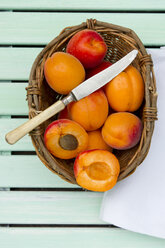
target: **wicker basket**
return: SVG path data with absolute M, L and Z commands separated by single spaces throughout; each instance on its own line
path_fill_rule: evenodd
M 62 96 L 51 89 L 45 81 L 43 69 L 45 60 L 57 51 L 65 51 L 66 45 L 71 37 L 79 31 L 87 28 L 97 31 L 104 39 L 108 48 L 107 54 L 105 59 L 110 61 L 113 63 L 117 61 L 133 49 L 137 49 L 139 51 L 136 58 L 132 64 L 140 71 L 145 83 L 145 99 L 143 104 L 136 114 L 143 120 L 143 130 L 140 142 L 136 147 L 125 151 L 114 151 L 119 160 L 121 168 L 120 174 L 118 180 L 120 180 L 131 174 L 144 159 L 148 152 L 154 128 L 154 122 L 157 118 L 157 112 L 156 103 L 157 99 L 156 86 L 151 56 L 147 54 L 146 50 L 142 43 L 134 31 L 127 28 L 91 19 L 81 24 L 76 26 L 66 28 L 53 40 L 45 47 L 37 57 L 32 67 L 27 90 L 27 97 L 29 109 L 29 118 L 32 118 L 52 104 Z M 55 115 L 54 117 L 45 122 L 30 133 L 36 152 L 41 161 L 52 171 L 68 182 L 76 184 L 76 182 L 73 171 L 73 166 L 74 160 L 65 160 L 59 159 L 51 155 L 46 148 L 43 141 L 43 137 L 44 131 L 48 124 L 58 118 Z

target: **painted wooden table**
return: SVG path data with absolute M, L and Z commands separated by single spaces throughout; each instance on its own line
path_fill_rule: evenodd
M 84 21 L 88 18 L 95 18 L 101 21 L 109 22 L 131 28 L 139 35 L 145 46 L 155 48 L 165 45 L 165 0 L 152 0 L 148 1 L 138 0 L 105 0 L 101 1 L 73 0 L 63 0 L 59 1 L 49 0 L 33 0 L 29 1 L 13 0 L 0 0 L 0 131 L 0 247 L 5 248 L 11 247 L 24 248 L 42 247 L 46 248 L 55 247 L 92 247 L 99 248 L 111 247 L 115 248 L 124 247 L 130 248 L 141 247 L 147 247 L 154 248 L 165 247 L 165 240 L 138 234 L 108 225 L 99 219 L 99 212 L 103 194 L 101 193 L 82 191 L 79 187 L 68 184 L 52 173 L 42 164 L 36 155 L 29 136 L 25 137 L 13 146 L 8 145 L 4 139 L 5 133 L 23 123 L 28 117 L 28 112 L 25 88 L 26 87 L 31 66 L 36 56 L 46 44 L 56 36 L 64 27 L 78 24 Z

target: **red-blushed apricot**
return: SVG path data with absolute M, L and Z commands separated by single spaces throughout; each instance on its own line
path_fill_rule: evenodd
M 82 82 L 84 81 L 85 77 L 85 71 L 83 66 L 78 59 L 73 56 L 70 54 L 62 52 L 55 52 L 52 56 L 47 59 L 44 65 L 44 72 L 46 80 L 50 87 L 57 92 L 61 94 L 67 94 L 74 88 Z
M 128 66 L 127 68 L 113 79 L 104 87 L 107 98 L 110 105 L 112 109 L 119 112 L 124 111 L 133 112 L 137 110 L 141 105 L 144 97 L 144 83 L 142 77 L 140 73 L 136 68 L 132 66 Z
M 86 77 L 87 79 L 95 75 L 105 69 L 112 65 L 112 63 L 108 61 L 103 61 L 102 63 L 95 67 L 91 69 L 88 69 L 86 72 Z
M 69 114 L 67 108 L 64 108 L 60 113 L 59 111 L 58 118 L 59 119 L 70 119 Z
M 80 61 L 84 66 L 86 68 L 92 68 L 100 64 L 104 58 L 106 54 L 107 50 L 107 46 L 104 40 L 100 34 L 93 30 L 87 29 L 83 29 L 85 30 L 80 31 L 73 36 L 70 40 L 67 45 L 66 52 L 71 54 L 80 60 Z
M 120 170 L 120 166 L 117 158 L 110 152 L 106 150 L 101 150 L 97 149 L 95 150 L 91 150 L 83 152 L 80 153 L 77 157 L 74 164 L 74 172 L 77 183 L 82 187 L 89 190 L 103 192 L 111 189 L 116 184 L 117 180 Z
M 107 119 L 102 128 L 102 135 L 104 140 L 107 144 L 113 148 L 120 150 L 125 150 L 134 147 L 139 141 L 141 137 L 142 131 L 142 123 L 140 119 L 135 115 L 131 113 L 125 112 L 119 112 L 117 113 L 111 114 Z
M 84 129 L 88 131 L 92 131 L 97 129 L 101 127 L 105 121 L 108 115 L 108 102 L 103 90 L 99 90 L 82 99 L 76 102 L 74 102 L 68 105 L 68 109 L 69 115 L 71 118 L 73 120 L 80 124 L 80 125 L 84 127 Z
M 100 149 L 107 150 L 111 152 L 112 152 L 112 148 L 106 144 L 107 143 L 103 140 L 100 128 L 99 130 L 92 131 L 88 132 L 88 145 L 87 150 Z
M 76 157 L 79 153 L 79 152 L 83 151 L 87 148 L 88 142 L 88 135 L 84 129 L 83 127 L 82 127 L 77 123 L 73 121 L 66 119 L 61 119 L 55 121 L 48 125 L 48 126 L 45 131 L 44 136 L 44 142 L 46 147 L 49 151 L 50 153 L 59 158 L 64 159 L 70 159 Z

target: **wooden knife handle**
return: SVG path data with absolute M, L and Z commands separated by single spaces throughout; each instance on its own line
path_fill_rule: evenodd
M 64 102 L 60 100 L 55 103 L 39 114 L 33 118 L 29 120 L 20 126 L 6 134 L 5 138 L 6 140 L 9 144 L 13 144 L 15 143 L 24 136 L 42 123 L 50 118 L 54 115 L 59 112 L 65 108 Z

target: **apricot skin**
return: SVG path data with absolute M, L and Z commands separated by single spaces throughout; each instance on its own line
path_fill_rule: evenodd
M 142 123 L 140 119 L 135 115 L 131 113 L 125 112 L 119 112 L 117 113 L 111 114 L 107 119 L 102 129 L 102 136 L 105 142 L 110 146 L 115 149 L 121 150 L 125 150 L 134 147 L 139 141 L 141 137 L 142 131 Z
M 67 108 L 64 108 L 60 113 L 59 111 L 58 118 L 59 119 L 70 119 Z
M 91 68 L 95 67 L 101 63 L 105 56 L 107 51 L 107 46 L 102 37 L 100 34 L 93 30 L 87 29 L 83 29 L 85 30 L 80 31 L 73 36 L 70 40 L 67 45 L 66 51 L 74 56 L 79 59 L 85 68 Z
M 144 83 L 141 75 L 138 70 L 134 67 L 129 65 L 126 69 L 108 83 L 104 88 L 108 101 L 112 109 L 119 112 L 122 111 L 134 112 L 135 111 L 140 107 L 143 101 L 144 95 Z
M 104 70 L 110 66 L 112 65 L 112 63 L 108 61 L 106 61 L 104 60 L 101 64 L 91 69 L 88 69 L 86 72 L 86 77 L 87 79 L 95 75 L 103 70 Z
M 108 102 L 103 90 L 99 90 L 97 91 L 96 91 L 90 95 L 82 99 L 77 102 L 74 102 L 68 105 L 68 110 L 70 118 L 78 123 L 82 126 L 83 126 L 85 130 L 90 131 L 96 130 L 97 129 L 101 127 L 105 121 L 108 115 Z
M 116 184 L 117 180 L 120 170 L 120 166 L 118 160 L 115 156 L 115 155 L 108 151 L 104 150 L 94 149 L 96 150 L 92 150 L 81 152 L 77 157 L 74 164 L 74 172 L 77 183 L 82 187 L 86 189 L 94 191 L 103 192 L 108 190 L 112 188 Z
M 44 65 L 44 72 L 46 80 L 50 87 L 57 92 L 61 94 L 67 94 L 74 88 L 84 81 L 85 77 L 85 70 L 83 66 L 78 59 L 71 55 L 63 52 L 57 52 L 47 59 Z
M 87 150 L 100 149 L 107 150 L 111 152 L 112 152 L 112 148 L 106 144 L 107 143 L 103 140 L 100 128 L 99 130 L 92 131 L 88 132 L 88 145 Z

